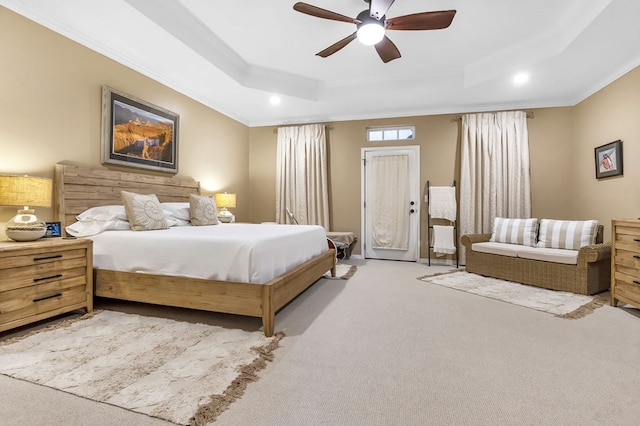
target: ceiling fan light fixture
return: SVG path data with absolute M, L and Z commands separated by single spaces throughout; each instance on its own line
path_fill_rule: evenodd
M 385 30 L 383 26 L 381 26 L 379 22 L 374 23 L 370 23 L 362 24 L 358 27 L 357 33 L 357 37 L 360 42 L 365 45 L 374 45 L 381 41 L 385 34 Z
M 371 17 L 368 9 L 360 12 L 356 18 L 357 24 L 357 39 L 364 45 L 375 45 L 383 39 L 385 35 L 385 17 L 383 17 L 379 20 Z

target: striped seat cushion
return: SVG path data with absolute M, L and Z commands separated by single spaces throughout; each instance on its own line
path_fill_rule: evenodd
M 493 231 L 490 240 L 492 242 L 526 245 L 527 246 L 535 247 L 538 227 L 538 218 L 522 219 L 503 218 L 497 217 L 494 221 Z
M 591 245 L 595 243 L 598 222 L 595 220 L 577 221 L 541 219 L 539 227 L 539 231 L 537 247 L 579 250 L 581 247 Z

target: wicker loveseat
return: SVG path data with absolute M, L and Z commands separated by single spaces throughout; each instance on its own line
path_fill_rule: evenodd
M 611 242 L 602 243 L 604 226 L 598 224 L 595 243 L 579 248 L 577 255 L 577 263 L 570 264 L 549 260 L 543 260 L 519 257 L 510 253 L 500 254 L 482 252 L 474 249 L 474 244 L 488 242 L 493 234 L 481 234 L 463 235 L 460 240 L 465 249 L 466 262 L 465 269 L 469 272 L 544 288 L 581 294 L 590 295 L 609 290 L 610 285 L 611 251 Z M 534 247 L 519 246 L 514 244 L 511 249 L 517 250 L 521 248 L 530 252 L 535 251 Z M 574 256 L 576 250 L 570 250 Z

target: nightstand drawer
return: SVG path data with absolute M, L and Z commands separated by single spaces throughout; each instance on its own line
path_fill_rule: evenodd
M 78 305 L 86 305 L 87 295 L 87 287 L 86 278 L 84 275 L 68 279 L 49 282 L 41 284 L 16 289 L 0 293 L 0 325 L 13 321 L 26 318 L 49 311 L 59 310 L 60 308 Z
M 82 259 L 86 258 L 86 250 L 82 249 L 71 249 L 73 250 L 41 251 L 37 251 L 28 255 L 24 255 L 6 256 L 0 257 L 0 270 L 18 268 L 28 266 L 54 267 L 62 262 L 72 259 Z
M 71 278 L 81 275 L 86 277 L 86 258 L 77 258 L 48 264 L 48 266 L 42 265 L 28 266 L 6 270 L 2 271 L 2 279 L 0 279 L 0 291 L 5 291 L 46 282 Z

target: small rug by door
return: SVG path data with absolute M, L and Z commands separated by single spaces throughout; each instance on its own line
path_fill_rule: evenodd
M 575 319 L 584 317 L 607 302 L 602 297 L 581 295 L 568 292 L 550 290 L 479 275 L 463 271 L 447 273 L 417 278 L 423 281 L 462 291 L 549 313 L 562 318 Z
M 336 266 L 336 276 L 332 278 L 330 271 L 324 274 L 324 278 L 328 279 L 341 280 L 348 280 L 354 275 L 357 270 L 357 265 L 351 265 L 339 263 Z
M 212 421 L 243 393 L 248 383 L 257 380 L 256 372 L 264 368 L 283 335 L 268 338 L 261 332 L 253 332 L 110 311 L 102 311 L 11 341 L 0 343 L 0 374 L 35 383 L 180 424 L 204 424 Z

